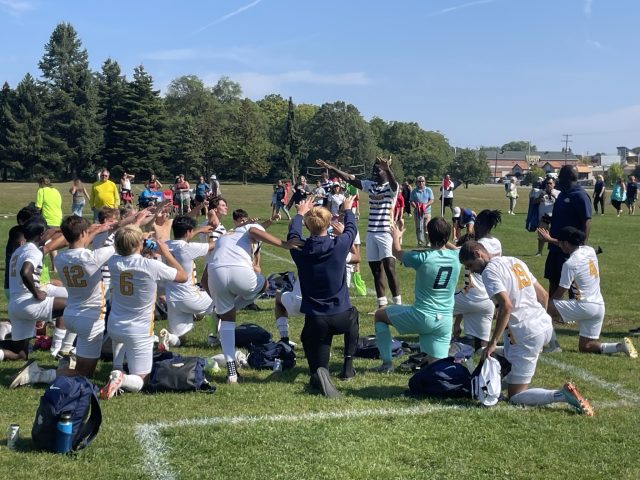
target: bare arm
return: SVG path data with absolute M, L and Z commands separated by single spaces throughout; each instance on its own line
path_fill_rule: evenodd
M 397 227 L 397 226 L 393 224 L 390 226 L 391 230 L 391 234 L 393 239 L 392 248 L 392 252 L 394 256 L 398 261 L 402 262 L 403 256 L 403 251 L 400 242 L 403 235 L 404 231 Z
M 353 175 L 342 171 L 322 160 L 317 160 L 316 163 L 320 166 L 325 168 L 329 170 L 333 170 L 337 176 L 359 189 L 362 189 L 362 182 Z
M 42 301 L 46 298 L 46 294 L 44 291 L 36 289 L 35 282 L 33 276 L 34 270 L 34 266 L 29 262 L 25 262 L 22 266 L 20 273 L 21 278 L 25 286 L 33 296 L 35 298 L 40 301 Z
M 498 341 L 502 336 L 508 324 L 508 321 L 513 308 L 509 298 L 506 292 L 500 292 L 493 297 L 493 300 L 498 302 L 498 312 L 495 329 L 487 347 L 483 351 L 482 358 L 485 358 L 489 356 L 495 351 Z
M 398 184 L 392 171 L 390 167 L 391 157 L 387 160 L 379 159 L 378 162 L 381 168 L 386 172 L 391 190 L 395 192 L 398 188 Z
M 584 224 L 583 228 L 585 233 L 585 243 L 587 242 L 589 237 L 592 220 L 591 219 L 587 219 Z
M 271 245 L 289 250 L 293 249 L 297 249 L 305 243 L 298 239 L 293 239 L 286 241 L 284 241 L 267 232 L 255 227 L 251 227 L 249 230 L 249 234 L 253 242 L 254 241 L 260 241 Z
M 548 301 L 549 297 L 547 292 L 538 281 L 534 285 L 534 287 L 536 292 L 536 296 L 538 301 L 543 307 L 546 311 L 548 305 Z

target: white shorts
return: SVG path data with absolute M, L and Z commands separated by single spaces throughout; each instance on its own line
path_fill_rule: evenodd
M 22 340 L 35 337 L 36 333 L 35 324 L 39 321 L 51 322 L 52 317 L 54 297 L 48 296 L 42 301 L 38 301 L 34 297 L 15 302 L 10 302 L 8 308 L 8 313 L 12 326 L 12 340 Z
M 95 315 L 91 317 L 75 316 L 65 318 L 65 328 L 69 331 L 77 334 L 76 345 L 76 356 L 89 359 L 96 359 L 100 358 L 104 334 L 105 322 L 103 316 L 101 320 L 97 321 Z
M 550 340 L 553 332 L 553 328 L 549 328 L 543 332 L 525 339 L 521 343 L 511 344 L 507 329 L 504 335 L 505 356 L 511 364 L 511 370 L 505 380 L 508 384 L 530 384 L 535 372 L 538 358 L 542 349 Z
M 595 340 L 599 338 L 602 328 L 605 312 L 605 308 L 604 304 L 600 304 L 581 302 L 574 299 L 560 300 L 562 299 L 553 299 L 554 304 L 561 316 L 563 321 L 567 323 L 576 322 L 579 327 L 579 336 Z
M 181 300 L 173 300 L 169 297 L 167 302 L 168 328 L 169 332 L 178 336 L 182 336 L 189 332 L 193 327 L 193 315 L 200 316 L 213 313 L 213 302 L 210 296 L 203 291 L 194 292 L 194 297 Z
M 375 233 L 367 232 L 366 239 L 366 260 L 369 262 L 373 262 L 380 261 L 386 258 L 393 257 L 392 248 L 392 237 L 390 233 L 386 232 Z
M 281 295 L 281 302 L 286 310 L 289 317 L 294 316 L 301 316 L 303 315 L 300 310 L 302 298 L 300 288 L 299 282 L 295 281 L 293 290 L 288 292 L 283 292 Z
M 464 327 L 464 334 L 485 341 L 490 340 L 491 329 L 495 307 L 494 303 L 488 298 L 478 301 L 477 298 L 470 297 L 462 292 L 454 294 L 454 304 L 453 315 L 463 315 Z
M 256 274 L 252 268 L 244 267 L 223 267 L 213 268 L 209 265 L 208 272 L 208 280 L 211 291 L 215 292 L 214 296 L 215 312 L 219 315 L 224 314 L 235 308 L 242 308 L 253 302 L 261 293 L 265 285 L 266 281 L 265 277 L 260 274 Z
M 145 375 L 150 373 L 152 369 L 153 357 L 153 351 L 154 339 L 152 335 L 124 335 L 112 331 L 108 332 L 111 337 L 114 350 L 114 360 L 118 343 L 122 344 L 122 351 L 126 356 L 129 374 L 140 375 Z
M 68 298 L 68 293 L 65 287 L 50 284 L 45 284 L 44 289 L 48 297 Z

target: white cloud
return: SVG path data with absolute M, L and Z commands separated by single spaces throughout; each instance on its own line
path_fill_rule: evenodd
M 13 16 L 19 16 L 27 12 L 35 9 L 35 6 L 30 2 L 26 0 L 0 0 L 0 7 L 8 13 Z
M 584 0 L 583 9 L 584 14 L 586 17 L 590 17 L 592 13 L 592 8 L 593 0 Z
M 299 70 L 273 74 L 265 74 L 253 72 L 237 73 L 227 74 L 232 80 L 237 82 L 241 85 L 245 95 L 252 98 L 259 98 L 269 93 L 274 93 L 278 91 L 285 85 L 300 84 L 304 85 L 327 86 L 362 86 L 371 84 L 372 80 L 363 72 L 354 72 L 331 74 L 326 74 L 318 73 L 308 70 Z M 221 75 L 219 74 L 210 74 L 205 77 L 205 84 L 215 84 Z
M 241 7 L 236 10 L 221 17 L 215 20 L 204 26 L 199 28 L 192 33 L 197 34 L 205 30 L 210 27 L 223 22 L 259 4 L 263 0 L 255 0 L 248 4 Z
M 489 4 L 494 2 L 496 0 L 478 0 L 459 5 L 442 9 L 434 12 L 428 15 L 430 17 L 437 16 L 453 12 L 462 9 L 478 5 L 485 4 Z
M 592 40 L 591 39 L 587 39 L 585 42 L 587 46 L 593 47 L 599 50 L 601 50 L 605 47 L 598 41 Z
M 255 62 L 256 52 L 250 48 L 235 47 L 222 51 L 188 48 L 169 49 L 143 53 L 142 58 L 151 60 L 164 61 L 182 61 L 199 60 L 203 61 L 210 60 L 230 60 L 245 65 L 251 65 Z

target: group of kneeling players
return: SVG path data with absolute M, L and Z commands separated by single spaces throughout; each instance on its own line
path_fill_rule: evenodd
M 58 232 L 50 230 L 38 214 L 24 220 L 13 232 L 12 241 L 20 244 L 9 260 L 9 313 L 12 339 L 0 341 L 0 360 L 25 360 L 38 323 L 56 321 L 51 353 L 67 352 L 75 342 L 74 364 L 46 371 L 30 360 L 15 376 L 10 387 L 53 381 L 57 375 L 93 375 L 107 334 L 113 343 L 113 369 L 100 394 L 106 400 L 123 391 L 140 391 L 152 367 L 154 344 L 154 313 L 158 282 L 164 283 L 169 324 L 156 339 L 161 349 L 176 348 L 193 326 L 194 316 L 215 315 L 219 321 L 219 338 L 230 384 L 239 382 L 235 340 L 236 311 L 253 303 L 266 290 L 267 282 L 256 260 L 262 242 L 289 250 L 299 272 L 293 291 L 276 296 L 275 321 L 282 340 L 288 343 L 288 316 L 305 315 L 301 339 L 311 376 L 310 385 L 329 397 L 340 396 L 328 371 L 332 336 L 345 335 L 344 362 L 339 378 L 347 380 L 357 375 L 353 363 L 359 332 L 359 312 L 350 304 L 346 265 L 360 261 L 358 231 L 350 197 L 345 198 L 339 219 L 324 207 L 315 206 L 312 195 L 297 205 L 297 215 L 291 220 L 286 241 L 266 232 L 269 221 L 260 225 L 243 210 L 233 211 L 233 228 L 228 231 L 220 223 L 227 210 L 225 199 L 216 199 L 210 206 L 206 224 L 196 227 L 195 214 L 170 220 L 161 205 L 119 219 L 115 212 L 104 210 L 97 225 L 75 216 L 65 218 Z M 385 373 L 393 372 L 391 325 L 401 334 L 418 334 L 420 350 L 434 361 L 448 356 L 452 334 L 472 337 L 480 358 L 501 352 L 512 365 L 507 378 L 509 402 L 520 405 L 543 405 L 565 401 L 587 416 L 594 410 L 571 382 L 556 390 L 529 388 L 543 347 L 555 336 L 551 320 L 579 323 L 579 351 L 610 354 L 622 351 L 634 359 L 638 354 L 628 338 L 616 343 L 598 343 L 605 312 L 600 288 L 598 260 L 594 250 L 585 244 L 585 233 L 575 227 L 564 227 L 552 238 L 546 231 L 539 234 L 568 255 L 552 300 L 522 260 L 502 255 L 502 246 L 491 230 L 500 222 L 500 212 L 485 210 L 465 222 L 466 234 L 451 244 L 452 225 L 440 216 L 427 223 L 429 248 L 410 251 L 401 249 L 403 231 L 390 221 L 398 186 L 386 160 L 375 161 L 372 180 L 362 181 L 323 162 L 318 163 L 369 194 L 370 210 L 367 237 L 367 256 L 378 290 L 384 292 L 383 269 L 393 286 L 394 304 L 377 309 L 374 316 L 376 339 L 382 362 L 374 371 Z M 401 304 L 394 267 L 395 260 L 416 271 L 414 305 Z M 53 263 L 62 285 L 40 284 L 43 256 L 57 251 Z M 206 258 L 201 287 L 197 284 L 194 259 Z M 464 288 L 456 293 L 461 266 L 466 268 Z M 188 241 L 202 234 L 206 243 Z M 106 330 L 107 299 L 110 308 Z M 125 358 L 129 369 L 123 371 Z

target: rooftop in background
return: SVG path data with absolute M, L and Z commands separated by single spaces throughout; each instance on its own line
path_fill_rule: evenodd
M 530 152 L 522 151 L 497 151 L 497 158 L 499 162 L 501 160 L 512 161 L 546 162 L 549 161 L 573 161 L 577 162 L 578 158 L 572 152 L 568 152 L 565 159 L 565 152 L 561 151 L 534 151 Z M 489 150 L 485 152 L 487 160 L 496 159 L 496 150 Z

